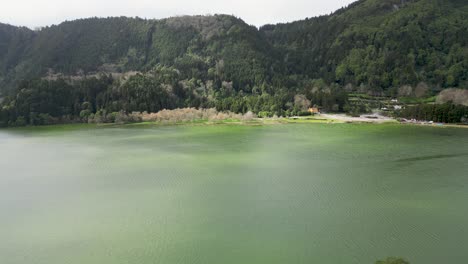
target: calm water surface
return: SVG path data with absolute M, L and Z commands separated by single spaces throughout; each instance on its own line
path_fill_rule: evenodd
M 266 126 L 203 126 L 98 128 L 11 130 L 0 130 L 0 264 L 97 264 L 160 263 L 164 264 L 201 263 L 279 263 L 364 264 L 389 256 L 401 256 L 416 264 L 465 263 L 468 257 L 468 129 L 385 125 L 296 125 Z

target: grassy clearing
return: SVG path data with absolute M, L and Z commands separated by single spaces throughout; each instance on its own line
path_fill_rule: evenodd
M 268 125 L 291 124 L 361 124 L 392 125 L 402 124 L 396 120 L 377 123 L 360 121 L 347 121 L 317 116 L 307 116 L 309 117 L 269 118 L 255 118 L 251 120 L 244 120 L 231 118 L 223 120 L 218 120 L 200 119 L 188 121 L 179 121 L 175 122 L 161 121 L 149 121 L 132 123 L 120 124 L 113 123 L 95 124 L 82 123 L 76 124 L 64 124 L 56 125 L 34 126 L 7 128 L 3 129 L 6 131 L 19 132 L 25 133 L 32 132 L 36 133 L 41 132 L 45 133 L 52 132 L 68 132 L 80 130 L 107 128 L 129 128 L 161 126 L 205 126 L 228 125 L 236 125 L 255 126 Z M 436 127 L 447 127 L 468 128 L 468 125 L 444 124 L 446 125 Z M 407 125 L 419 125 L 417 124 L 404 124 Z
M 422 98 L 404 97 L 399 98 L 400 102 L 406 104 L 416 104 L 431 103 L 435 103 L 436 101 L 436 96 L 431 96 L 433 97 Z

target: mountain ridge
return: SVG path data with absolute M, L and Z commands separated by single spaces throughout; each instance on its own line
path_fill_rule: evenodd
M 467 5 L 458 0 L 445 1 L 431 0 L 360 0 L 338 10 L 331 14 L 292 22 L 263 26 L 258 29 L 233 16 L 227 15 L 197 16 L 182 16 L 159 19 L 149 19 L 118 17 L 78 19 L 43 28 L 39 31 L 33 31 L 26 28 L 0 24 L 0 28 L 9 27 L 10 31 L 16 29 L 21 36 L 16 36 L 24 41 L 28 39 L 32 42 L 12 52 L 13 56 L 2 60 L 2 45 L 0 41 L 0 60 L 3 71 L 3 79 L 7 76 L 20 75 L 19 79 L 44 76 L 50 69 L 67 74 L 83 71 L 88 72 L 98 71 L 100 66 L 117 63 L 121 60 L 127 60 L 120 71 L 146 70 L 159 63 L 169 66 L 177 58 L 190 52 L 190 44 L 210 46 L 209 41 L 236 31 L 230 27 L 236 27 L 244 33 L 237 36 L 239 41 L 250 39 L 250 47 L 261 53 L 263 57 L 274 57 L 271 46 L 275 46 L 275 51 L 283 56 L 274 58 L 277 62 L 270 62 L 263 66 L 268 68 L 275 64 L 290 61 L 285 74 L 301 74 L 314 78 L 325 78 L 329 84 L 335 81 L 345 83 L 350 82 L 356 85 L 360 82 L 379 87 L 387 87 L 427 81 L 425 76 L 419 79 L 410 75 L 404 83 L 388 83 L 392 80 L 370 80 L 366 78 L 353 78 L 360 73 L 345 64 L 344 59 L 353 60 L 351 56 L 354 49 L 371 46 L 384 45 L 382 40 L 378 44 L 375 38 L 386 27 L 396 27 L 388 23 L 406 23 L 392 20 L 392 14 L 410 7 L 413 13 L 426 7 L 429 13 L 435 13 L 437 8 L 453 5 L 466 11 Z M 466 50 L 466 31 L 457 23 L 459 30 L 453 34 L 459 37 L 453 41 Z M 405 48 L 406 56 L 412 49 L 434 45 L 428 40 L 420 40 L 422 44 L 408 43 L 416 47 Z M 458 81 L 429 80 L 435 84 L 441 86 L 458 87 Z M 392 39 L 399 38 L 401 42 L 412 42 L 411 36 L 395 35 Z M 194 54 L 215 57 L 208 51 L 196 50 Z M 374 51 L 357 51 L 361 57 Z M 432 14 L 436 19 L 443 18 L 445 14 Z M 462 83 L 466 83 L 466 74 L 461 74 Z M 374 33 L 372 40 L 366 34 Z M 32 70 L 30 64 L 39 65 Z M 15 69 L 13 75 L 7 71 Z M 108 38 L 99 38 L 104 34 Z M 275 65 L 280 69 L 285 66 Z M 422 15 L 420 19 L 428 19 Z M 414 26 L 413 30 L 421 30 Z M 385 38 L 392 40 L 387 34 Z
M 468 88 L 468 2 L 456 0 L 360 0 L 331 14 L 287 23 L 257 27 L 249 25 L 239 18 L 228 15 L 196 16 L 181 16 L 155 20 L 123 17 L 92 18 L 70 21 L 33 31 L 26 28 L 0 24 L 0 91 L 4 96 L 3 108 L 15 118 L 46 110 L 38 110 L 25 105 L 21 113 L 15 113 L 19 100 L 29 104 L 45 100 L 38 88 L 48 86 L 58 89 L 65 84 L 71 91 L 64 91 L 71 97 L 61 110 L 53 110 L 55 115 L 78 115 L 83 109 L 82 103 L 91 102 L 92 113 L 104 108 L 110 111 L 156 111 L 163 108 L 186 107 L 216 107 L 220 110 L 265 112 L 280 115 L 299 111 L 300 106 L 295 106 L 296 96 L 331 111 L 345 111 L 350 108 L 346 93 L 399 97 L 430 97 L 447 88 Z

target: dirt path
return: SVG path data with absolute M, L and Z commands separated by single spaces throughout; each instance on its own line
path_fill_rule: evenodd
M 381 115 L 373 114 L 366 115 L 362 115 L 359 117 L 354 117 L 348 116 L 344 114 L 321 114 L 317 116 L 319 117 L 323 117 L 323 118 L 335 120 L 345 122 L 358 122 L 379 123 L 392 122 L 397 121 L 393 118 L 387 117 Z

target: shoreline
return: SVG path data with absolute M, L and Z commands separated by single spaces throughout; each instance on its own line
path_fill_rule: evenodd
M 449 127 L 454 128 L 463 128 L 467 129 L 468 125 L 458 124 L 417 123 L 401 122 L 393 118 L 386 117 L 382 118 L 350 117 L 343 114 L 320 114 L 314 116 L 279 118 L 256 118 L 247 121 L 234 119 L 218 120 L 198 120 L 171 122 L 163 122 L 159 121 L 153 122 L 119 123 L 78 123 L 58 124 L 38 126 L 12 127 L 0 128 L 0 131 L 12 131 L 17 130 L 21 131 L 34 130 L 60 130 L 64 131 L 77 129 L 100 128 L 117 128 L 155 126 L 182 126 L 186 125 L 193 126 L 237 125 L 254 126 L 270 125 L 293 124 L 357 124 L 380 125 L 397 125 L 406 126 L 408 125 L 430 127 L 445 128 Z
M 317 115 L 320 117 L 324 117 L 326 119 L 339 121 L 347 123 L 374 123 L 378 124 L 387 123 L 399 123 L 399 121 L 394 118 L 375 114 L 362 115 L 358 117 L 355 117 L 349 116 L 345 114 L 321 114 Z

